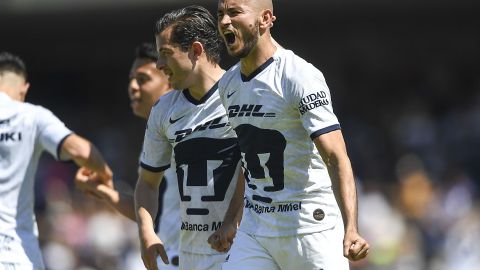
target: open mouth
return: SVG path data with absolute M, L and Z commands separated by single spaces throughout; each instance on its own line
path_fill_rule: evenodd
M 234 34 L 231 32 L 228 32 L 224 33 L 225 40 L 228 46 L 229 45 L 230 45 L 234 43 L 236 38 Z

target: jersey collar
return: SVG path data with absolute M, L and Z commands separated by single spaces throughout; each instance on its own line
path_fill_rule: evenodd
M 265 62 L 261 65 L 253 72 L 248 76 L 246 76 L 240 72 L 241 76 L 243 82 L 247 82 L 254 78 L 257 75 L 265 69 L 272 63 L 273 63 L 274 59 L 275 58 L 271 57 Z
M 218 80 L 203 97 L 199 100 L 197 100 L 191 96 L 188 89 L 185 89 L 182 91 L 186 99 L 190 102 L 195 105 L 199 105 L 205 103 L 215 92 L 218 88 Z

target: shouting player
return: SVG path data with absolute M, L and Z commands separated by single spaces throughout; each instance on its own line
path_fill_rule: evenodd
M 278 47 L 271 40 L 270 31 L 274 18 L 272 0 L 218 0 L 218 29 L 225 42 L 229 55 L 240 58 L 240 62 L 227 71 L 219 83 L 220 96 L 228 114 L 229 121 L 237 134 L 246 172 L 245 204 L 242 221 L 230 251 L 229 260 L 223 266 L 224 270 L 247 269 L 275 270 L 280 269 L 348 269 L 348 259 L 358 260 L 367 256 L 369 245 L 357 232 L 357 198 L 354 178 L 339 123 L 333 111 L 331 95 L 322 73 L 312 65 L 290 51 Z M 225 236 L 232 229 L 221 229 L 212 244 L 215 248 L 227 246 L 232 234 Z M 235 221 L 225 220 L 223 226 L 234 229 Z

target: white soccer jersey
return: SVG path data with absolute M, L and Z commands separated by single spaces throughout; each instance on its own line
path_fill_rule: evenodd
M 5 94 L 0 92 L 0 263 L 12 263 L 33 264 L 35 269 L 44 269 L 43 263 L 37 239 L 38 231 L 33 209 L 34 203 L 34 178 L 39 158 L 42 151 L 46 150 L 56 158 L 62 142 L 71 132 L 63 123 L 48 110 L 40 106 L 15 101 Z
M 245 210 L 239 229 L 248 233 L 263 236 L 285 236 L 319 231 L 333 227 L 340 213 L 331 188 L 331 183 L 326 166 L 311 139 L 320 135 L 340 128 L 339 123 L 333 112 L 329 90 L 321 72 L 289 50 L 277 49 L 276 54 L 248 77 L 242 76 L 239 63 L 232 67 L 221 79 L 219 85 L 219 92 L 222 102 L 227 110 L 230 123 L 236 131 L 241 149 L 243 165 L 246 169 Z
M 208 254 L 219 254 L 208 246 L 207 240 L 210 235 L 219 228 L 234 191 L 240 167 L 240 152 L 235 133 L 227 121 L 226 112 L 219 99 L 216 83 L 212 88 L 199 102 L 192 98 L 187 90 L 181 91 L 173 91 L 161 97 L 158 103 L 153 108 L 148 121 L 145 135 L 141 165 L 144 169 L 152 171 L 161 171 L 169 167 L 172 154 L 175 161 L 180 197 L 180 215 L 182 221 L 180 235 L 180 250 L 193 253 Z

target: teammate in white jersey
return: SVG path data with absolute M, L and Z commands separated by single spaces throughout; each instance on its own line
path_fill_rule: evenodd
M 154 103 L 162 96 L 172 90 L 167 77 L 164 72 L 156 68 L 156 63 L 158 59 L 158 54 L 154 43 L 143 43 L 138 46 L 135 51 L 135 58 L 130 71 L 130 82 L 128 86 L 128 92 L 133 113 L 137 116 L 144 119 L 148 119 L 151 110 Z M 164 242 L 167 247 L 167 254 L 171 263 L 168 265 L 162 265 L 160 269 L 164 270 L 171 269 L 178 269 L 178 256 L 180 224 L 179 205 L 180 199 L 178 190 L 177 178 L 174 169 L 169 169 L 165 171 L 163 186 L 166 182 L 166 186 L 161 197 L 161 210 L 157 215 L 157 232 L 159 236 Z M 103 199 L 125 216 L 136 222 L 133 195 L 125 194 L 118 191 L 103 184 L 95 179 L 90 178 L 88 172 L 85 168 L 80 168 L 76 176 L 76 183 L 79 188 L 87 192 L 95 193 L 98 197 Z
M 112 188 L 111 172 L 100 153 L 89 141 L 73 133 L 55 116 L 48 110 L 43 107 L 24 102 L 29 85 L 25 65 L 19 57 L 3 51 L 0 55 L 0 269 L 12 269 L 16 270 L 35 269 L 44 269 L 42 257 L 37 238 L 38 232 L 34 211 L 34 179 L 40 155 L 45 150 L 59 160 L 73 160 L 77 165 L 86 167 L 99 175 L 99 179 Z
M 230 123 L 236 131 L 246 172 L 245 204 L 242 221 L 230 251 L 229 261 L 224 264 L 223 269 L 348 269 L 348 259 L 358 260 L 367 256 L 369 245 L 357 232 L 357 203 L 355 182 L 338 120 L 333 112 L 331 96 L 322 73 L 313 66 L 290 51 L 277 47 L 271 40 L 270 31 L 274 18 L 272 0 L 218 0 L 218 27 L 230 55 L 240 58 L 240 62 L 227 71 L 219 83 L 219 91 L 223 104 L 227 109 Z M 228 245 L 226 233 L 230 229 L 221 229 L 216 237 L 217 241 L 212 241 L 212 247 Z M 231 221 L 225 219 L 224 226 L 232 229 Z
M 170 166 L 172 153 L 175 160 L 179 191 L 181 199 L 180 208 L 181 221 L 180 244 L 180 269 L 189 270 L 218 270 L 225 259 L 227 254 L 212 250 L 207 241 L 208 237 L 220 227 L 237 183 L 243 188 L 243 179 L 238 181 L 240 166 L 240 152 L 235 133 L 228 123 L 225 109 L 222 105 L 217 90 L 217 82 L 225 71 L 219 66 L 221 49 L 223 45 L 216 29 L 215 18 L 205 9 L 198 6 L 191 6 L 165 14 L 156 24 L 156 39 L 159 56 L 157 67 L 166 73 L 173 88 L 178 89 L 161 97 L 159 101 L 153 108 L 147 124 L 141 161 L 140 173 L 135 192 L 135 198 L 143 261 L 148 270 L 157 269 L 156 257 L 160 256 L 164 261 L 168 262 L 164 249 L 164 243 L 154 234 L 152 216 L 156 211 L 158 186 L 162 178 L 163 171 Z

